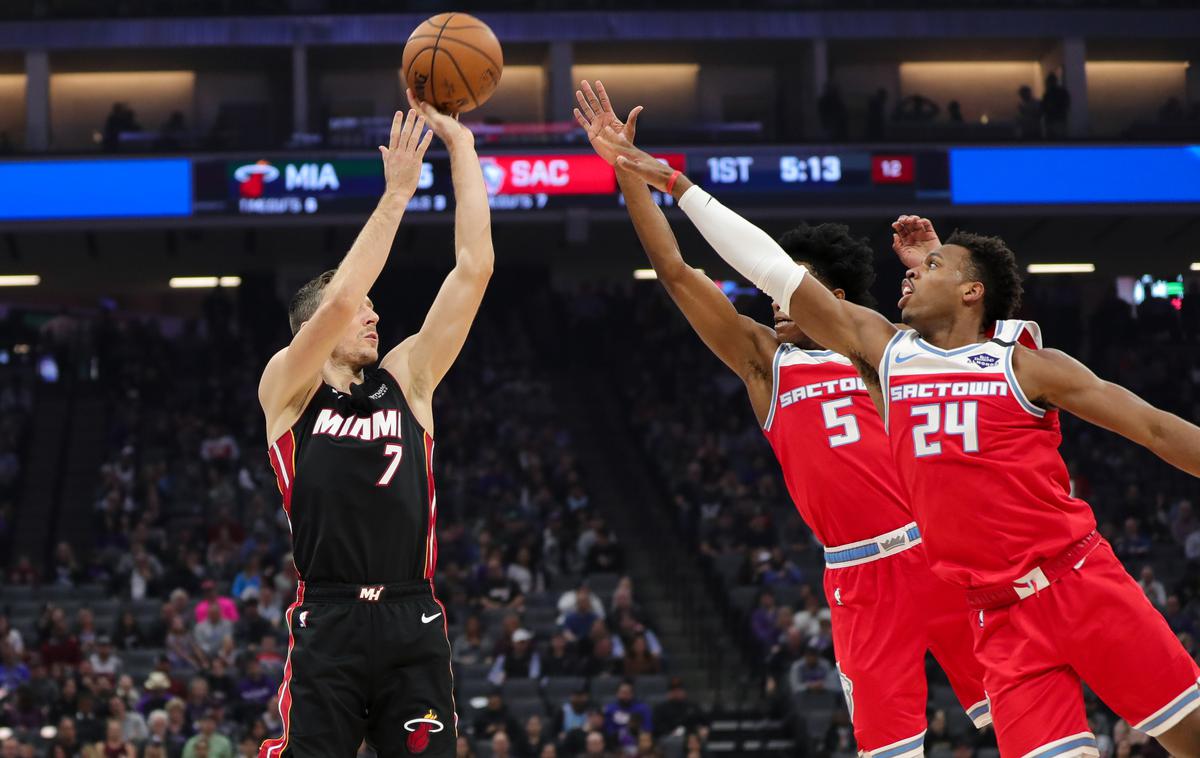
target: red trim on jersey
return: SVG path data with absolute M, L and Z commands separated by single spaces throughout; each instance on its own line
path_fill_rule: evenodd
M 436 490 L 433 471 L 433 460 L 434 440 L 426 431 L 423 435 L 423 441 L 427 480 L 427 493 L 429 501 L 428 527 L 426 538 L 426 550 L 424 568 L 424 578 L 432 581 L 435 573 L 437 560 L 436 515 Z
M 290 710 L 292 702 L 292 698 L 290 685 L 293 673 L 292 666 L 292 656 L 295 640 L 292 618 L 295 610 L 302 605 L 304 594 L 304 582 L 299 582 L 297 586 L 297 593 L 295 602 L 288 608 L 286 616 L 289 632 L 288 654 L 286 660 L 283 680 L 278 691 L 278 708 L 283 726 L 283 732 L 281 737 L 264 741 L 260 747 L 258 754 L 259 758 L 278 758 L 286 748 L 289 740 L 290 732 Z
M 452 707 L 454 714 L 455 738 L 457 739 L 458 734 L 458 719 L 456 699 L 454 695 L 454 677 L 452 664 L 447 663 L 450 671 L 451 685 L 451 695 Z M 437 597 L 434 591 L 434 602 L 442 609 L 443 626 L 448 648 L 449 649 L 451 645 L 448 633 L 448 624 L 446 610 L 444 605 Z
M 289 430 L 271 445 L 268 450 L 268 455 L 272 468 L 275 473 L 278 488 L 283 498 L 283 506 L 286 513 L 290 514 L 291 499 L 295 481 L 295 436 L 293 430 Z

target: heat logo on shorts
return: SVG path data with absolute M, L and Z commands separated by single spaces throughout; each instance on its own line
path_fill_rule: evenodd
M 406 742 L 407 750 L 413 754 L 421 754 L 428 748 L 431 734 L 439 733 L 445 728 L 438 718 L 436 713 L 431 709 L 425 713 L 423 717 L 412 719 L 404 723 L 404 729 L 410 732 Z

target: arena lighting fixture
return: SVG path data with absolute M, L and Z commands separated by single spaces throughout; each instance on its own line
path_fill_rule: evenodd
M 1190 265 L 1190 270 L 1193 271 L 1200 271 L 1200 262 L 1192 262 Z
M 651 268 L 652 269 L 636 269 L 634 272 L 634 280 L 655 280 L 658 278 L 655 270 Z M 696 269 L 702 274 L 704 273 L 704 269 Z
M 1036 263 L 1028 265 L 1027 272 L 1031 274 L 1058 274 L 1081 273 L 1093 273 L 1095 270 L 1095 264 L 1091 263 Z
M 0 286 L 6 287 L 27 286 L 35 286 L 39 285 L 41 280 L 39 275 L 32 274 L 30 275 L 0 275 Z
M 170 288 L 205 288 L 228 287 L 238 287 L 241 283 L 241 278 L 237 276 L 196 276 L 192 277 L 172 277 L 169 281 Z

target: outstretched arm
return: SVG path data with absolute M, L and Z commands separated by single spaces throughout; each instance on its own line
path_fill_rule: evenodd
M 416 103 L 410 90 L 410 103 L 424 114 L 432 129 L 446 145 L 450 156 L 452 181 L 455 194 L 455 266 L 444 281 L 419 331 L 388 353 L 381 365 L 396 375 L 412 399 L 427 401 L 459 355 L 480 305 L 493 270 L 494 256 L 490 223 L 490 210 L 481 168 L 471 132 L 451 117 L 439 113 L 428 104 Z M 431 428 L 431 419 L 418 417 L 426 428 Z
M 399 111 L 395 114 L 388 147 L 380 146 L 386 183 L 385 193 L 324 291 L 318 309 L 295 335 L 289 346 L 279 352 L 269 361 L 259 384 L 259 398 L 267 418 L 268 434 L 305 402 L 319 381 L 321 369 L 363 302 L 386 262 L 406 206 L 416 189 L 424 156 L 432 135 L 421 136 L 426 118 L 415 110 L 409 110 L 407 118 Z
M 1200 428 L 1175 415 L 1154 407 L 1124 387 L 1101 379 L 1087 367 L 1067 354 L 1053 349 L 1033 350 L 1017 345 L 1014 355 L 1014 366 L 1018 382 L 1034 402 L 1063 409 L 1089 422 L 1121 435 L 1147 448 L 1167 462 L 1195 476 L 1200 476 Z
M 660 282 L 706 345 L 746 383 L 760 421 L 765 421 L 770 405 L 771 366 L 777 343 L 772 330 L 738 313 L 729 300 L 703 272 L 685 263 L 666 217 L 654 202 L 647 184 L 635 174 L 623 169 L 617 171 L 617 178 L 637 234 Z M 611 164 L 625 151 L 632 149 L 640 106 L 633 109 L 624 124 L 617 118 L 603 84 L 597 80 L 595 89 L 585 80 L 576 94 L 581 108 L 574 112 L 597 153 Z
M 778 346 L 774 332 L 769 328 L 739 313 L 722 291 L 702 272 L 684 261 L 665 215 L 655 204 L 644 180 L 622 169 L 618 174 L 618 180 L 637 234 L 664 288 L 705 344 L 746 383 L 757 415 L 762 423 L 769 413 L 772 375 L 771 370 L 774 353 Z
M 686 177 L 663 165 L 635 147 L 633 152 L 620 155 L 616 164 L 635 173 L 648 183 L 662 191 L 671 183 L 671 193 L 679 202 L 679 206 L 722 258 L 783 308 L 794 322 L 819 344 L 842 354 L 860 359 L 871 367 L 877 367 L 888 342 L 898 329 L 877 312 L 839 299 L 792 260 L 769 235 L 726 207 Z

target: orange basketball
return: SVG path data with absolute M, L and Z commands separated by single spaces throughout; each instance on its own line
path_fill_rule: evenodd
M 463 13 L 442 13 L 429 18 L 417 27 L 408 39 L 403 52 L 402 69 L 407 86 L 412 89 L 418 99 L 432 104 L 443 113 L 458 113 L 473 110 L 488 100 L 499 83 L 503 68 L 503 58 L 500 43 L 490 28 L 476 17 Z

